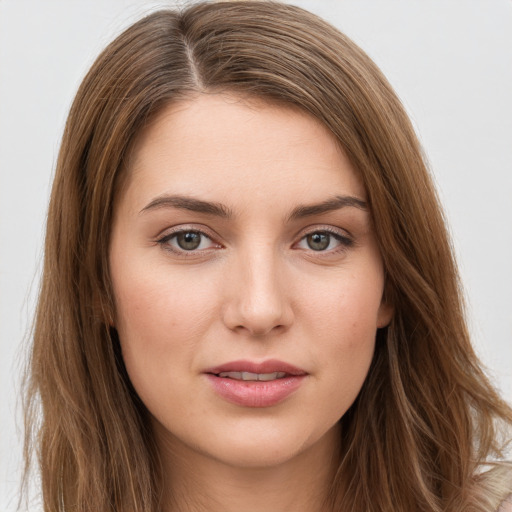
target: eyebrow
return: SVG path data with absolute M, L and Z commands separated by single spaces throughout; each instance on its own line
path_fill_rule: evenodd
M 368 206 L 366 202 L 354 196 L 349 196 L 343 195 L 341 196 L 337 196 L 317 204 L 299 206 L 294 209 L 289 216 L 288 220 L 295 220 L 326 213 L 348 207 L 354 207 L 366 211 L 368 210 Z
M 141 213 L 151 210 L 163 208 L 175 208 L 189 210 L 194 212 L 201 213 L 224 218 L 229 218 L 233 216 L 231 210 L 225 206 L 219 203 L 200 200 L 195 198 L 177 195 L 164 195 L 156 198 L 143 208 L 140 213 Z
M 180 195 L 164 195 L 156 198 L 143 208 L 140 213 L 152 210 L 164 208 L 177 208 L 219 217 L 224 218 L 229 218 L 233 217 L 232 211 L 227 207 L 220 203 L 207 201 Z M 322 214 L 348 207 L 354 207 L 366 211 L 368 207 L 366 202 L 356 197 L 342 195 L 344 196 L 336 196 L 320 203 L 309 205 L 301 205 L 293 209 L 288 217 L 288 221 L 295 220 Z

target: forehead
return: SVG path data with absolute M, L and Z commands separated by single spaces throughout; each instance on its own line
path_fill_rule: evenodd
M 249 99 L 229 94 L 203 94 L 165 107 L 139 136 L 133 148 L 128 169 L 128 188 L 136 191 L 141 201 L 157 194 L 168 193 L 200 196 L 205 199 L 227 202 L 232 207 L 242 206 L 248 197 L 259 197 L 266 204 L 270 194 L 275 200 L 276 194 L 284 201 L 308 202 L 322 200 L 336 192 L 354 195 L 364 199 L 365 191 L 357 173 L 330 131 L 315 118 L 295 107 L 272 104 L 253 98 Z

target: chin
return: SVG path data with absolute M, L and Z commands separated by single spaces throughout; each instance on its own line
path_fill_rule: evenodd
M 291 446 L 289 442 L 281 442 L 265 442 L 240 445 L 230 445 L 228 450 L 214 456 L 217 461 L 225 464 L 225 465 L 242 469 L 268 469 L 274 467 L 278 467 L 294 460 L 301 452 L 302 446 Z
M 325 443 L 329 445 L 332 454 L 332 441 L 340 437 L 336 426 L 326 432 L 311 432 L 300 430 L 300 424 L 296 430 L 263 423 L 259 425 L 251 425 L 217 438 L 218 443 L 209 443 L 208 448 L 209 456 L 229 466 L 250 469 L 265 469 L 281 466 L 293 461 L 299 457 L 305 456 L 313 446 Z

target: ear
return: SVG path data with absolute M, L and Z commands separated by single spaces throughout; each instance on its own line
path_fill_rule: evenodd
M 394 313 L 394 309 L 393 305 L 383 299 L 379 307 L 377 319 L 377 327 L 382 328 L 387 327 L 390 323 L 393 317 Z
M 108 325 L 110 328 L 115 328 L 115 325 L 114 318 L 113 314 L 109 311 L 107 315 L 107 319 Z
M 108 322 L 108 326 L 111 328 L 115 328 L 116 327 L 115 323 L 115 308 L 113 304 L 112 304 L 110 300 L 104 307 L 103 311 L 105 320 Z
M 102 296 L 98 290 L 93 297 L 93 309 L 96 316 L 101 319 L 102 323 L 111 328 L 115 328 L 115 310 L 111 300 L 107 297 Z

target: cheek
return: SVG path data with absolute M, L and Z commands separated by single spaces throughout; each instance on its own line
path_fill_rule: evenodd
M 336 400 L 343 413 L 357 395 L 366 377 L 373 356 L 381 299 L 383 280 L 381 273 L 377 271 L 379 267 L 372 271 L 341 275 L 324 286 L 302 296 L 308 297 L 303 309 L 308 315 L 308 339 L 314 340 L 312 356 L 315 360 L 315 366 L 326 369 L 322 377 L 328 381 L 331 389 L 330 399 Z
M 322 281 L 323 286 L 311 286 L 296 293 L 303 298 L 303 310 L 310 313 L 311 319 L 310 323 L 331 333 L 336 332 L 340 340 L 345 340 L 349 345 L 353 344 L 358 345 L 359 336 L 365 338 L 364 333 L 375 333 L 379 322 L 383 284 L 383 279 L 378 267 L 372 267 L 367 272 L 364 267 L 352 273 L 348 272 L 341 272 L 330 279 Z
M 197 285 L 181 273 L 173 272 L 167 267 L 156 264 L 144 266 L 128 260 L 117 260 L 118 266 L 111 269 L 116 306 L 115 326 L 119 335 L 124 362 L 131 380 L 144 402 L 146 396 L 145 389 L 151 390 L 151 385 L 160 390 L 170 388 L 183 370 L 192 366 L 199 341 L 211 323 L 216 306 L 213 302 L 211 291 L 205 288 L 199 291 Z
M 211 300 L 212 293 L 186 273 L 173 271 L 170 266 L 163 264 L 138 265 L 136 261 L 119 261 L 118 269 L 112 268 L 114 291 L 116 299 L 116 327 L 126 333 L 126 338 L 150 339 L 156 342 L 165 340 L 172 333 L 177 337 L 181 337 L 182 331 L 187 332 L 190 338 L 194 338 L 195 331 L 200 330 L 209 316 L 209 312 L 214 306 Z

